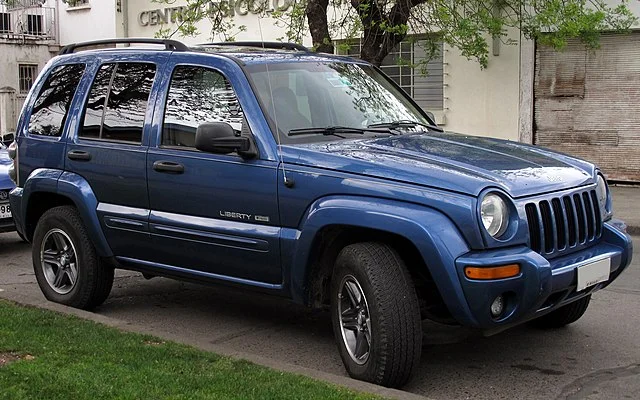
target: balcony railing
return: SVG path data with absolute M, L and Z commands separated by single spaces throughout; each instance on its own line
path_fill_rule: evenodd
M 20 7 L 14 5 L 10 7 L 4 5 L 0 5 L 0 39 L 12 39 L 25 41 L 26 40 L 32 41 L 36 40 L 53 41 L 55 42 L 57 38 L 56 17 L 55 8 L 51 7 L 42 7 L 38 1 L 25 0 Z

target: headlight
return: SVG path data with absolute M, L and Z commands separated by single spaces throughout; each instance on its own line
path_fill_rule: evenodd
M 597 179 L 597 183 L 596 190 L 597 199 L 602 209 L 606 209 L 607 202 L 608 196 L 608 192 L 607 185 L 602 175 L 598 175 Z
M 483 199 L 481 205 L 481 218 L 484 227 L 491 236 L 495 238 L 499 237 L 507 230 L 508 224 L 508 210 L 507 205 L 503 199 L 498 195 L 494 193 L 488 193 Z

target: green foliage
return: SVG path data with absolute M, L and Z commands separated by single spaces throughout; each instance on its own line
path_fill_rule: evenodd
M 19 307 L 0 300 L 0 354 L 12 354 L 18 359 L 0 367 L 0 399 L 72 399 L 76 400 L 119 399 L 352 399 L 374 399 L 377 397 L 357 393 L 308 378 L 261 367 L 246 361 L 231 359 L 146 335 L 130 334 L 90 322 L 39 309 Z
M 579 38 L 588 46 L 593 48 L 597 47 L 601 31 L 616 31 L 623 32 L 629 29 L 636 19 L 628 8 L 626 1 L 614 7 L 609 7 L 603 0 L 573 0 L 569 2 L 558 0 L 546 0 L 536 4 L 535 12 L 523 16 L 523 33 L 529 38 L 535 38 L 540 43 L 559 49 L 565 47 L 569 38 Z
M 277 39 L 301 43 L 309 31 L 309 20 L 319 16 L 309 11 L 320 7 L 324 10 L 328 37 L 313 37 L 314 47 L 335 48 L 342 53 L 348 51 L 355 38 L 362 38 L 361 56 L 369 61 L 379 64 L 392 48 L 411 33 L 428 33 L 425 44 L 427 54 L 436 55 L 435 49 L 443 42 L 459 50 L 464 57 L 478 62 L 482 68 L 489 66 L 489 42 L 498 37 L 506 45 L 518 43 L 519 35 L 509 35 L 509 31 L 520 31 L 524 37 L 561 50 L 571 38 L 578 38 L 590 47 L 597 47 L 602 31 L 627 32 L 637 19 L 628 8 L 628 0 L 623 0 L 615 6 L 608 6 L 604 0 L 292 0 L 292 6 L 286 10 L 272 12 L 268 16 L 265 7 L 259 8 L 267 0 L 249 0 L 249 6 L 260 10 L 264 17 L 271 16 L 276 25 L 284 29 L 284 36 Z M 224 8 L 230 6 L 228 0 L 213 4 L 210 0 L 186 0 L 187 9 L 192 10 L 184 14 L 183 21 L 177 29 L 162 28 L 159 34 L 163 36 L 179 33 L 183 35 L 197 35 L 196 23 L 206 18 L 210 20 L 211 35 L 220 37 L 224 40 L 233 40 L 234 32 L 244 31 L 243 27 L 235 27 L 233 13 L 224 13 Z M 152 0 L 160 3 L 173 4 L 176 0 Z

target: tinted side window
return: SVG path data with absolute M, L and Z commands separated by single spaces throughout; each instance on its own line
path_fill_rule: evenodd
M 94 80 L 85 109 L 83 127 L 79 134 L 80 137 L 99 139 L 104 110 L 104 106 L 108 92 L 115 64 L 108 64 L 101 67 Z
M 155 75 L 156 68 L 154 64 L 134 63 L 107 65 L 102 66 L 95 78 L 86 107 L 84 124 L 80 137 L 137 143 L 141 143 L 145 115 L 149 96 Z
M 197 126 L 205 122 L 228 122 L 238 133 L 242 130 L 244 115 L 237 98 L 230 83 L 221 73 L 201 67 L 179 66 L 174 71 L 171 81 L 166 103 L 163 127 L 162 145 L 169 146 L 195 147 L 195 135 Z
M 85 65 L 81 64 L 57 66 L 47 78 L 42 87 L 34 105 L 29 123 L 28 130 L 29 134 L 59 137 L 62 133 L 69 109 L 80 80 L 85 69 Z

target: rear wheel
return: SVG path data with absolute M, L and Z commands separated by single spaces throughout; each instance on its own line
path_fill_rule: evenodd
M 331 308 L 333 328 L 340 354 L 347 371 L 351 377 L 390 387 L 400 387 L 409 381 L 420 360 L 422 341 L 422 333 L 420 313 L 417 296 L 411 279 L 401 259 L 390 246 L 380 243 L 360 243 L 345 247 L 340 253 L 337 259 L 331 285 Z
M 45 212 L 38 222 L 33 237 L 32 257 L 36 278 L 43 293 L 48 300 L 74 307 L 84 309 L 91 309 L 101 304 L 108 296 L 111 289 L 114 277 L 114 270 L 101 262 L 88 236 L 78 211 L 73 206 L 63 206 L 53 208 Z
M 532 321 L 533 325 L 540 328 L 559 328 L 575 322 L 583 316 L 587 309 L 591 298 L 591 294 L 576 301 L 562 307 Z

